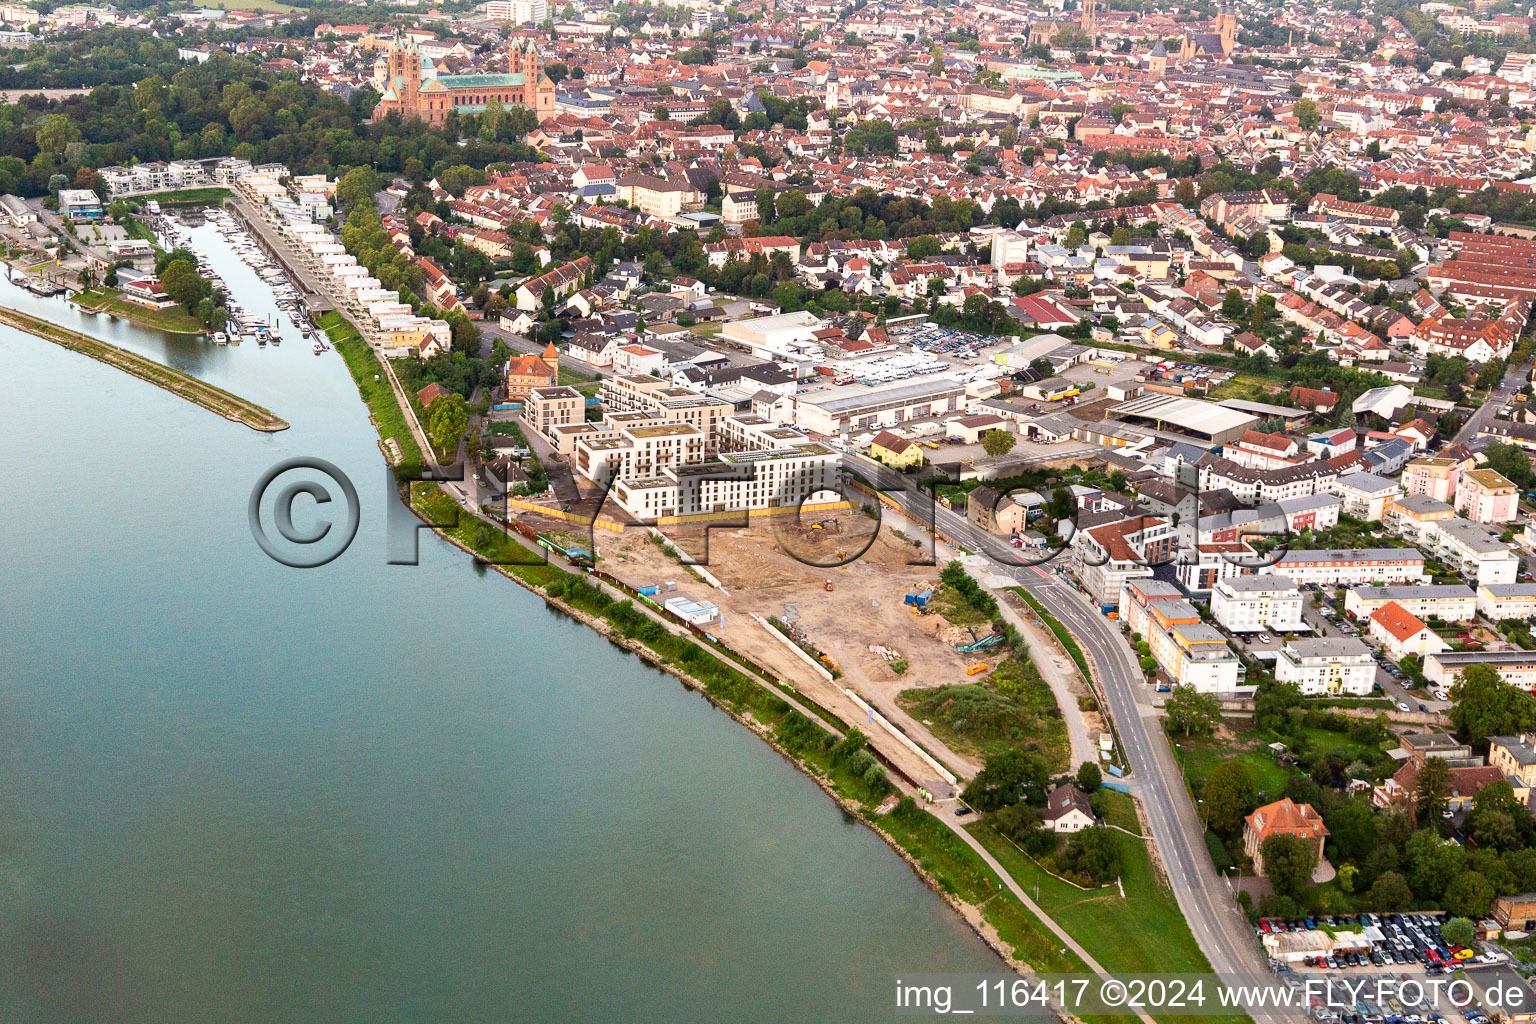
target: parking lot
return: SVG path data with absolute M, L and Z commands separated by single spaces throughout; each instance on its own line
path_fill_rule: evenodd
M 1470 967 L 1505 963 L 1507 958 L 1500 953 L 1448 943 L 1441 932 L 1442 916 L 1435 914 L 1366 914 L 1329 917 L 1259 921 L 1258 933 L 1283 980 L 1302 983 L 1309 979 L 1326 979 L 1339 970 L 1363 975 L 1390 974 L 1402 980 L 1453 976 Z M 1419 1024 L 1445 1018 L 1388 996 L 1379 1003 L 1365 997 L 1351 1010 L 1314 1004 L 1312 1015 L 1321 1021 L 1342 1024 Z M 1464 1020 L 1471 1024 L 1486 1024 L 1486 1018 L 1474 1004 L 1452 1015 L 1452 1020 Z M 1296 950 L 1318 945 L 1319 952 L 1297 958 Z

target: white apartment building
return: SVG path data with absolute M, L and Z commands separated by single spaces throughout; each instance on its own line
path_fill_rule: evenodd
M 1079 580 L 1103 612 L 1117 608 L 1123 589 L 1132 580 L 1153 575 L 1151 566 L 1171 561 L 1177 545 L 1177 532 L 1170 520 L 1154 516 L 1141 516 L 1077 532 L 1073 534 L 1070 546 L 1076 560 Z
M 1303 585 L 1337 585 L 1354 586 L 1375 583 L 1394 583 L 1417 582 L 1425 579 L 1424 556 L 1415 549 L 1368 549 L 1309 549 L 1291 550 L 1270 566 L 1263 568 L 1260 572 L 1284 575 Z
M 1455 518 L 1434 522 L 1426 532 L 1424 542 L 1434 555 L 1477 584 L 1504 584 L 1516 582 L 1519 570 L 1520 560 L 1510 547 L 1499 540 L 1498 535 L 1487 527 L 1464 519 Z
M 1365 521 L 1379 521 L 1383 518 L 1388 501 L 1399 492 L 1395 482 L 1365 472 L 1356 472 L 1337 478 L 1330 486 L 1329 490 L 1343 501 L 1343 513 Z
M 1351 637 L 1330 637 L 1286 642 L 1278 653 L 1276 668 L 1276 681 L 1296 684 L 1303 696 L 1344 695 L 1366 696 L 1373 690 L 1376 672 L 1376 665 L 1367 646 L 1359 640 Z
M 605 484 L 612 480 L 627 481 L 656 478 L 666 469 L 703 461 L 705 444 L 704 434 L 690 424 L 658 422 L 623 427 L 615 435 L 594 435 L 577 440 L 575 446 L 575 469 L 593 482 Z
M 179 160 L 168 163 L 161 161 L 138 164 L 130 167 L 110 166 L 98 170 L 107 185 L 110 199 L 181 188 L 196 187 L 208 184 L 209 178 L 204 166 L 196 160 Z
M 485 16 L 488 20 L 518 24 L 539 24 L 550 18 L 550 9 L 547 0 L 489 0 L 484 6 Z
M 1478 664 L 1489 665 L 1498 671 L 1503 682 L 1529 690 L 1536 690 L 1536 652 L 1517 650 L 1499 651 L 1475 651 L 1463 652 L 1445 651 L 1427 655 L 1424 661 L 1424 676 L 1434 684 L 1449 687 L 1465 669 Z
M 677 516 L 721 515 L 793 507 L 808 503 L 840 501 L 838 452 L 818 443 L 804 440 L 793 446 L 763 450 L 722 453 L 716 461 L 670 467 L 655 475 L 620 479 L 611 492 L 612 499 L 632 517 L 644 521 Z
M 1536 619 L 1536 583 L 1508 583 L 1504 584 L 1483 584 L 1479 586 L 1476 601 L 1477 611 L 1495 623 L 1505 619 Z
M 1412 586 L 1356 587 L 1349 590 L 1345 598 L 1345 612 L 1360 621 L 1391 602 L 1395 602 L 1410 613 L 1422 619 L 1437 617 L 1446 622 L 1465 622 L 1476 618 L 1477 609 L 1477 597 L 1470 588 L 1462 585 L 1425 585 Z
M 1211 591 L 1211 612 L 1216 621 L 1230 632 L 1237 633 L 1271 631 L 1279 633 L 1303 630 L 1303 594 L 1296 582 L 1288 577 L 1271 574 L 1253 574 L 1221 579 Z

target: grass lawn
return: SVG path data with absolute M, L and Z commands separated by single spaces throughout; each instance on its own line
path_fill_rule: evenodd
M 405 474 L 418 474 L 423 461 L 422 455 L 377 356 L 353 327 L 335 310 L 323 314 L 320 324 L 337 350 L 344 358 L 381 438 L 392 440 L 401 453 L 400 468 Z
M 592 383 L 595 378 L 590 374 L 575 370 L 561 364 L 558 368 L 558 384 L 571 386 Z
M 132 196 L 131 200 L 142 205 L 152 200 L 163 206 L 172 205 L 205 205 L 218 202 L 232 195 L 232 189 L 220 186 L 208 187 L 164 192 Z M 280 4 L 274 4 L 266 9 L 291 11 L 296 9 Z M 256 9 L 252 5 L 238 2 L 231 9 Z M 250 0 L 254 4 L 257 0 Z
M 724 324 L 723 322 L 716 322 L 705 324 L 699 324 L 690 328 L 690 333 L 699 337 L 712 338 L 717 337 L 722 333 Z
M 1087 966 L 1071 951 L 1063 953 L 1058 939 L 1021 902 L 1003 887 L 1000 879 L 965 843 L 934 816 L 905 800 L 899 808 L 876 822 L 941 883 L 945 890 L 972 904 L 984 904 L 982 915 L 998 929 L 1000 937 L 1012 947 L 1015 955 L 1037 971 L 1053 973 L 1085 972 Z
M 929 727 L 946 746 L 960 753 L 987 758 L 1013 747 L 1039 754 L 1053 770 L 1068 770 L 1070 751 L 1064 723 L 1050 688 L 1033 673 L 1005 693 L 983 683 L 952 684 L 935 687 L 922 687 L 903 691 L 898 698 L 900 705 Z
M 77 294 L 73 299 L 84 308 L 120 316 L 132 322 L 174 333 L 191 334 L 205 333 L 205 325 L 179 306 L 161 310 L 152 310 L 121 298 L 121 292 L 116 289 L 104 288 Z
M 1239 751 L 1233 743 L 1218 742 L 1208 737 L 1184 737 L 1172 735 L 1178 760 L 1192 789 L 1198 792 L 1217 764 L 1227 760 L 1237 760 L 1246 765 L 1259 793 L 1261 803 L 1278 799 L 1291 773 L 1291 769 L 1279 763 L 1261 744 L 1253 749 Z M 1239 734 L 1239 740 L 1251 740 L 1257 744 L 1257 737 L 1251 734 Z
M 1276 387 L 1276 383 L 1263 378 L 1244 374 L 1239 374 L 1233 378 L 1212 389 L 1208 399 L 1215 401 L 1231 399 L 1252 401 L 1269 402 L 1273 401 L 1272 394 Z
M 290 13 L 303 9 L 273 0 L 212 0 L 207 6 L 222 10 L 240 10 L 257 12 Z
M 1211 970 L 1176 904 L 1173 894 L 1153 868 L 1145 840 L 1114 832 L 1122 856 L 1124 899 L 1115 885 L 1083 891 L 1042 870 L 1030 857 L 982 820 L 967 827 L 1026 891 L 1034 895 L 1041 908 L 1066 929 L 1106 969 L 1113 972 L 1203 973 Z M 1117 824 L 1126 819 L 1136 820 L 1130 796 L 1105 790 L 1106 817 Z M 1235 1015 L 1220 1019 L 1233 1022 L 1246 1019 Z

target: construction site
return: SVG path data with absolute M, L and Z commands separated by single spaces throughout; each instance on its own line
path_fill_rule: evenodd
M 900 706 L 898 695 L 911 689 L 984 680 L 1002 640 L 987 623 L 953 624 L 941 611 L 939 572 L 927 542 L 854 510 L 797 519 L 789 515 L 754 519 L 751 526 L 669 529 L 665 535 L 639 527 L 600 541 L 602 568 L 639 591 L 672 581 L 678 593 L 715 604 L 719 617 L 701 627 L 739 652 L 771 670 L 817 704 L 868 733 L 880 751 L 940 796 L 952 788 L 940 772 L 898 737 L 903 734 L 957 776 L 966 777 L 982 766 L 975 754 L 953 749 Z M 896 729 L 883 728 L 878 716 L 887 717 Z

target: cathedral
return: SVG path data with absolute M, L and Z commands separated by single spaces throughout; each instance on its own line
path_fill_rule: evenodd
M 1048 20 L 1036 22 L 1031 26 L 1028 34 L 1027 45 L 1032 46 L 1039 45 L 1052 46 L 1056 37 L 1062 33 L 1077 29 L 1086 37 L 1090 46 L 1096 43 L 1098 34 L 1097 15 L 1098 0 L 1082 0 L 1080 17 L 1076 24 L 1061 20 Z
M 1222 4 L 1213 26 L 1214 32 L 1183 36 L 1177 59 L 1181 64 L 1197 58 L 1207 58 L 1223 60 L 1230 56 L 1236 44 L 1238 25 L 1234 8 L 1228 4 Z
M 459 75 L 440 75 L 430 60 L 421 54 L 414 41 L 394 38 L 388 52 L 375 63 L 375 77 L 383 95 L 372 116 L 375 121 L 397 112 L 405 119 L 416 118 L 440 127 L 451 109 L 464 114 L 480 114 L 491 100 L 506 106 L 517 104 L 530 108 L 541 121 L 554 114 L 556 86 L 543 71 L 541 56 L 530 40 L 525 46 L 514 41 L 510 50 L 508 72 Z

